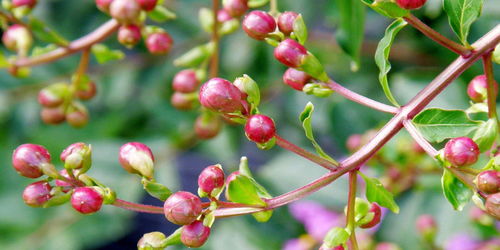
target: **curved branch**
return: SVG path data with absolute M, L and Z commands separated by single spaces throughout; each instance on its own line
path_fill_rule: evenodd
M 102 41 L 112 34 L 119 28 L 119 24 L 116 20 L 112 19 L 102 25 L 92 32 L 72 42 L 66 47 L 61 47 L 45 54 L 36 57 L 26 58 L 20 58 L 12 63 L 12 67 L 29 67 L 51 62 L 73 54 L 77 52 L 88 48 L 97 43 Z

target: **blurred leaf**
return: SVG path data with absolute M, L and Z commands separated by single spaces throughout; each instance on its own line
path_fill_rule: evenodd
M 473 121 L 469 119 L 464 111 L 460 110 L 446 110 L 435 108 L 431 108 L 423 111 L 413 118 L 413 122 L 426 139 L 431 142 L 438 143 L 446 139 L 470 135 L 481 126 L 481 122 Z
M 293 33 L 297 39 L 300 44 L 304 44 L 307 40 L 308 36 L 307 26 L 305 24 L 302 15 L 299 14 L 297 18 L 295 20 L 293 24 Z
M 452 205 L 455 210 L 461 211 L 465 205 L 469 202 L 472 196 L 472 191 L 449 171 L 446 169 L 444 169 L 442 180 L 442 187 L 444 194 L 446 198 Z
M 248 7 L 251 8 L 257 8 L 261 7 L 265 5 L 270 1 L 268 0 L 249 0 L 248 3 Z
M 461 41 L 463 45 L 468 45 L 467 39 L 469 32 L 471 24 L 481 15 L 483 0 L 444 0 L 444 4 L 443 7 L 448 16 L 450 25 Z
M 342 245 L 346 243 L 350 235 L 350 234 L 346 229 L 338 227 L 333 227 L 335 228 L 330 229 L 326 235 L 323 241 L 325 245 L 326 245 L 330 248 L 334 248 L 340 245 Z
M 165 7 L 161 5 L 157 5 L 152 11 L 148 12 L 148 17 L 154 21 L 159 22 L 164 22 L 175 19 L 176 18 L 176 14 Z
M 385 94 L 389 101 L 396 106 L 400 106 L 395 99 L 392 94 L 388 82 L 387 75 L 391 69 L 391 65 L 388 59 L 392 44 L 396 35 L 407 23 L 402 19 L 397 19 L 386 29 L 384 37 L 380 41 L 377 47 L 375 55 L 375 61 L 380 70 L 379 76 L 379 80 Z
M 9 65 L 8 61 L 5 57 L 3 51 L 0 50 L 0 68 L 5 68 L 9 67 Z
M 34 34 L 34 36 L 41 40 L 49 43 L 53 43 L 64 47 L 68 45 L 70 43 L 65 39 L 60 35 L 60 34 L 55 31 L 51 29 L 43 22 L 33 17 L 31 17 L 29 23 L 31 30 Z
M 124 58 L 125 54 L 120 50 L 113 50 L 109 49 L 106 45 L 101 44 L 97 44 L 93 46 L 91 50 L 99 64 L 103 64 L 114 60 L 120 60 Z
M 498 127 L 496 119 L 489 119 L 488 121 L 483 123 L 479 126 L 478 127 L 472 138 L 478 145 L 481 152 L 485 152 L 485 151 L 489 150 L 495 141 L 498 135 Z
M 397 18 L 405 16 L 409 14 L 410 13 L 408 10 L 400 8 L 395 2 L 392 2 L 388 0 L 360 0 L 362 1 L 367 5 L 377 12 L 385 16 L 392 18 Z
M 51 43 L 44 47 L 40 47 L 38 46 L 34 47 L 32 51 L 32 55 L 30 56 L 38 56 L 44 54 L 45 54 L 58 48 L 58 46 L 54 44 Z
M 366 184 L 366 195 L 367 199 L 371 202 L 377 202 L 381 206 L 385 207 L 389 209 L 395 213 L 399 213 L 399 207 L 396 203 L 394 199 L 393 194 L 388 191 L 380 182 L 378 179 L 365 176 L 362 172 L 358 172 L 364 180 Z
M 196 67 L 200 65 L 202 63 L 210 58 L 214 51 L 214 44 L 210 42 L 209 43 L 197 46 L 184 53 L 184 54 L 174 60 L 174 65 L 178 67 Z
M 201 25 L 204 31 L 208 33 L 211 33 L 213 28 L 213 15 L 214 15 L 211 9 L 205 8 L 200 8 L 198 16 L 199 22 Z
M 300 120 L 302 123 L 303 128 L 306 136 L 311 142 L 316 150 L 317 153 L 324 158 L 329 160 L 335 162 L 335 160 L 325 153 L 321 147 L 316 141 L 313 134 L 311 121 L 313 112 L 314 110 L 314 106 L 311 102 L 307 102 L 306 106 L 300 116 Z
M 336 33 L 336 38 L 343 51 L 349 55 L 356 70 L 360 67 L 360 60 L 361 46 L 363 42 L 364 36 L 365 8 L 362 2 L 358 0 L 336 0 L 340 13 L 340 17 L 339 26 Z

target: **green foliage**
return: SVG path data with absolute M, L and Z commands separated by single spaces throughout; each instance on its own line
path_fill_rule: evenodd
M 399 213 L 399 207 L 396 203 L 394 199 L 393 194 L 388 191 L 380 182 L 377 178 L 371 178 L 359 172 L 366 184 L 366 191 L 365 191 L 367 199 L 371 202 L 375 202 L 384 207 L 388 208 L 395 213 Z
M 335 162 L 335 160 L 327 154 L 324 151 L 321 147 L 316 141 L 313 134 L 312 125 L 312 115 L 314 110 L 314 106 L 313 104 L 309 102 L 304 109 L 300 116 L 300 120 L 305 133 L 305 135 L 310 141 L 313 145 L 316 150 L 317 153 L 324 158 L 329 160 Z
M 362 2 L 358 0 L 336 0 L 336 3 L 339 9 L 340 19 L 338 28 L 335 35 L 336 39 L 343 51 L 349 55 L 352 61 L 353 67 L 354 69 L 358 69 L 360 65 L 361 53 L 361 48 L 364 37 L 365 15 L 366 11 Z
M 103 64 L 107 63 L 108 62 L 118 60 L 122 60 L 125 56 L 125 54 L 120 50 L 113 50 L 103 44 L 97 44 L 93 46 L 91 50 L 96 59 L 98 63 Z
M 462 211 L 466 204 L 468 204 L 472 196 L 472 191 L 462 182 L 458 179 L 448 170 L 444 169 L 441 181 L 442 183 L 442 187 L 444 195 L 451 204 L 455 210 Z
M 467 38 L 469 34 L 470 27 L 476 20 L 481 14 L 483 4 L 483 0 L 443 0 L 443 7 L 448 16 L 450 25 L 460 40 L 464 45 L 469 45 Z
M 407 16 L 409 13 L 409 11 L 401 8 L 394 2 L 389 0 L 360 0 L 377 12 L 387 17 L 392 18 L 397 18 Z

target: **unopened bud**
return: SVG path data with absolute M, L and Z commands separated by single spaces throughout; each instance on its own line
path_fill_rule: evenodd
M 154 157 L 149 147 L 144 144 L 137 142 L 131 142 L 125 144 L 120 148 L 119 155 L 119 161 L 123 168 L 128 172 L 138 174 L 152 180 L 154 173 Z

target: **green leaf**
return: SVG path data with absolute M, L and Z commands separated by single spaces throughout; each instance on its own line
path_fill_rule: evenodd
M 198 66 L 206 60 L 210 58 L 214 51 L 214 44 L 210 42 L 209 43 L 197 46 L 193 48 L 174 60 L 174 65 L 178 67 L 196 67 Z
M 248 3 L 248 7 L 254 9 L 252 8 L 257 8 L 261 7 L 265 5 L 270 1 L 268 0 L 249 0 Z
M 257 189 L 254 184 L 250 178 L 244 175 L 239 174 L 235 175 L 234 179 L 229 182 L 226 191 L 226 196 L 228 200 L 234 202 L 252 205 L 260 205 L 264 206 L 267 204 L 259 197 Z
M 309 101 L 300 116 L 300 120 L 302 123 L 303 128 L 306 136 L 311 142 L 316 150 L 317 153 L 324 158 L 334 162 L 336 162 L 333 158 L 326 154 L 321 147 L 316 141 L 313 134 L 311 122 L 312 116 L 314 109 L 314 105 L 310 102 Z
M 152 11 L 148 12 L 148 17 L 154 21 L 159 22 L 164 22 L 175 19 L 176 18 L 176 14 L 165 7 L 161 5 L 157 5 Z
M 428 141 L 435 143 L 439 143 L 449 138 L 453 138 L 463 136 L 469 136 L 475 132 L 480 126 L 481 122 L 474 121 L 470 120 L 464 111 L 460 110 L 446 110 L 435 108 L 431 108 L 423 111 L 413 118 L 413 122 L 418 129 Z
M 380 70 L 379 76 L 379 80 L 385 94 L 391 103 L 397 106 L 400 106 L 395 99 L 392 94 L 390 90 L 387 75 L 391 69 L 391 65 L 388 59 L 391 47 L 395 37 L 400 30 L 408 24 L 402 19 L 397 19 L 386 29 L 384 37 L 380 41 L 377 47 L 375 55 L 375 61 L 377 65 Z
M 36 37 L 41 40 L 49 43 L 53 43 L 63 47 L 68 45 L 70 43 L 69 42 L 56 32 L 48 27 L 47 25 L 40 20 L 37 19 L 33 17 L 31 17 L 29 23 L 30 28 L 34 35 Z
M 443 175 L 441 181 L 444 194 L 447 199 L 452 205 L 455 210 L 461 211 L 465 205 L 469 202 L 472 196 L 473 192 L 463 183 L 458 179 L 448 170 L 444 169 Z
M 398 6 L 395 2 L 388 0 L 362 0 L 363 2 L 377 12 L 385 16 L 392 18 L 397 18 L 406 16 L 410 13 L 409 11 Z
M 142 182 L 143 186 L 146 191 L 152 196 L 160 200 L 165 201 L 172 193 L 167 187 L 161 184 L 154 181 L 151 181 L 143 177 Z
M 208 33 L 211 33 L 213 28 L 213 15 L 214 15 L 212 10 L 208 8 L 200 8 L 198 16 L 199 22 L 202 26 L 203 30 Z
M 3 51 L 0 50 L 0 68 L 5 68 L 9 67 L 9 63 L 3 52 Z
M 54 44 L 48 44 L 47 46 L 43 47 L 39 47 L 37 46 L 32 49 L 32 56 L 38 56 L 44 54 L 45 54 L 58 48 L 58 46 Z
M 303 18 L 301 14 L 299 14 L 295 20 L 293 24 L 293 31 L 294 35 L 297 39 L 300 44 L 304 44 L 307 40 L 308 36 L 308 33 L 307 28 L 304 22 Z
M 99 64 L 103 64 L 114 60 L 120 60 L 124 58 L 125 54 L 120 50 L 113 50 L 109 49 L 106 45 L 101 44 L 97 44 L 93 46 L 91 50 Z
M 467 39 L 469 32 L 471 24 L 481 15 L 483 0 L 443 0 L 443 7 L 448 16 L 450 25 L 461 41 L 463 45 L 468 45 Z
M 334 248 L 337 246 L 342 245 L 346 243 L 350 235 L 350 234 L 346 229 L 338 227 L 333 227 L 335 228 L 330 229 L 326 235 L 323 241 L 325 245 L 329 248 Z
M 366 184 L 366 195 L 367 199 L 371 202 L 377 202 L 381 206 L 385 207 L 389 209 L 395 213 L 399 213 L 399 207 L 396 203 L 394 199 L 393 194 L 386 190 L 384 186 L 380 182 L 378 179 L 365 176 L 362 172 L 358 172 L 364 180 Z
M 336 33 L 336 39 L 343 51 L 349 55 L 352 61 L 353 69 L 354 71 L 358 69 L 360 64 L 360 59 L 361 47 L 364 38 L 365 8 L 362 2 L 358 0 L 336 0 L 337 5 L 340 12 L 340 19 L 339 26 Z
M 490 149 L 497 137 L 499 132 L 497 123 L 496 119 L 489 119 L 488 121 L 483 123 L 479 126 L 478 127 L 472 138 L 478 145 L 481 152 L 484 152 Z

